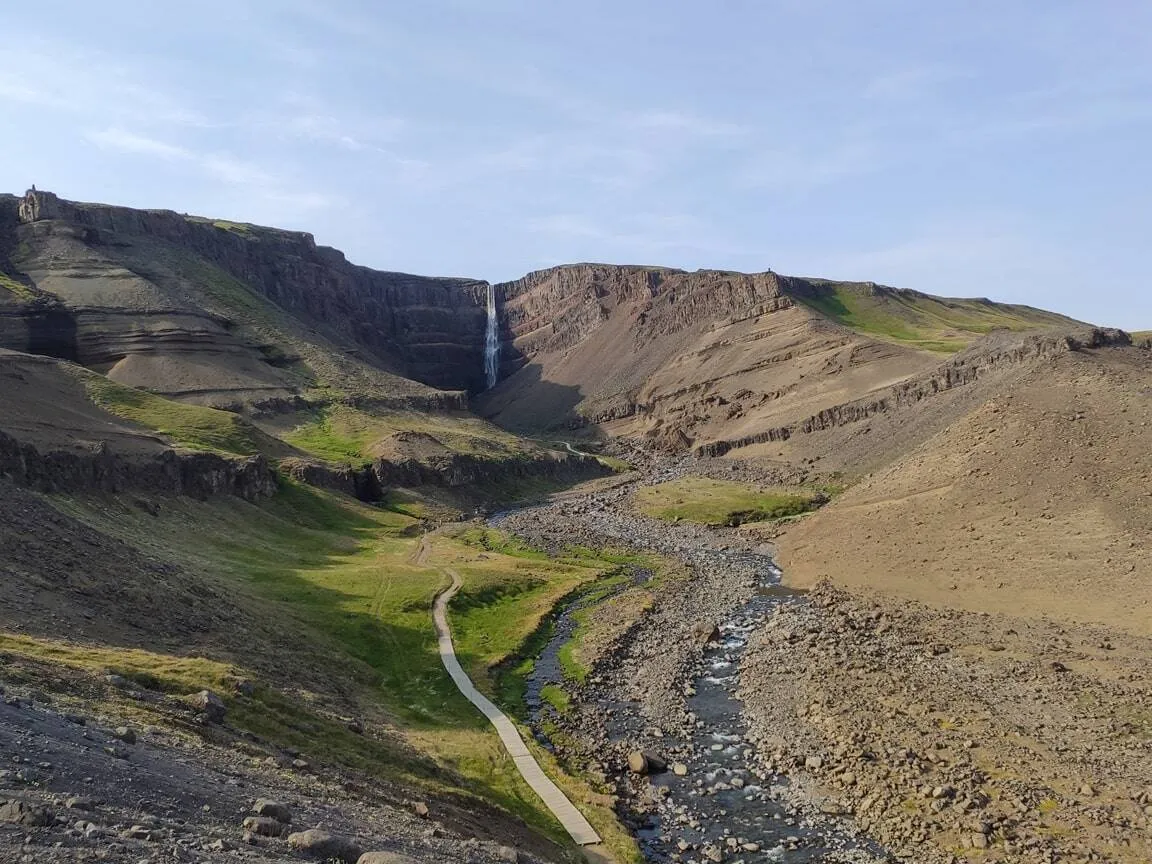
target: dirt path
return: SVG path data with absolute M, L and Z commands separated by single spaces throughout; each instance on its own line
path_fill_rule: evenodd
M 438 649 L 445 668 L 462 694 L 485 715 L 495 728 L 505 748 L 513 760 L 522 777 L 537 794 L 579 846 L 599 845 L 602 840 L 583 815 L 545 773 L 528 749 L 512 721 L 493 703 L 477 690 L 460 665 L 455 654 L 447 613 L 447 605 L 462 585 L 459 574 L 450 569 L 444 569 L 445 573 L 451 577 L 452 585 L 437 596 L 434 607 L 433 616 L 438 638 Z M 418 563 L 425 563 L 429 552 L 427 538 L 423 538 L 415 558 Z

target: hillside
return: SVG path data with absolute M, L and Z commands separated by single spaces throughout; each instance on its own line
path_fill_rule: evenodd
M 968 861 L 1006 860 L 1147 860 L 1147 642 L 1152 633 L 1150 353 L 1145 340 L 1032 308 L 815 278 L 595 264 L 560 266 L 495 286 L 499 383 L 485 390 L 486 281 L 381 272 L 353 265 L 306 234 L 175 213 L 72 202 L 37 192 L 0 199 L 0 758 L 0 859 L 150 861 L 165 847 L 182 861 L 303 861 L 280 825 L 250 821 L 261 797 L 286 800 L 295 822 L 355 839 L 356 850 L 310 857 L 373 864 L 766 859 Z M 445 673 L 431 613 L 436 595 L 458 580 L 462 587 L 447 609 L 456 656 L 473 686 L 516 721 L 533 755 L 605 840 L 582 851 L 524 781 L 500 739 Z
M 1034 309 L 979 300 L 951 300 L 864 283 L 841 283 L 776 275 L 600 265 L 576 265 L 533 273 L 519 281 L 497 286 L 509 332 L 508 351 L 521 366 L 480 402 L 482 412 L 505 426 L 527 429 L 565 422 L 576 415 L 611 435 L 643 438 L 666 450 L 677 451 L 743 437 L 801 420 L 834 405 L 875 392 L 935 367 L 947 355 L 996 329 L 1024 331 L 1076 325 L 1071 319 Z
M 1147 393 L 1152 374 L 1152 354 L 1127 347 L 1103 347 L 1059 352 L 1021 364 L 1010 376 L 980 382 L 954 417 L 928 424 L 910 410 L 886 419 L 869 419 L 855 434 L 888 441 L 888 461 L 829 506 L 786 532 L 780 543 L 781 561 L 791 583 L 808 587 L 823 577 L 856 590 L 877 591 L 975 611 L 1025 613 L 1123 628 L 1152 635 L 1152 559 L 1144 539 L 1152 528 L 1148 490 L 1152 472 L 1152 410 Z M 821 449 L 859 466 L 863 453 L 844 437 L 820 442 Z M 892 439 L 893 425 L 920 424 L 920 441 Z

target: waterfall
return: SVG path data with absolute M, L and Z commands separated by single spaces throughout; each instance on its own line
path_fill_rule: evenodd
M 491 389 L 497 382 L 498 377 L 500 344 L 499 343 L 499 329 L 497 315 L 495 289 L 493 285 L 489 283 L 487 287 L 487 315 L 484 354 L 484 364 L 487 388 Z

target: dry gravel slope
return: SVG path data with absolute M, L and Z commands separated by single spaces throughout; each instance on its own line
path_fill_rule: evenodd
M 990 384 L 974 408 L 895 461 L 865 478 L 829 507 L 791 528 L 780 541 L 780 559 L 790 584 L 808 587 L 824 577 L 852 589 L 875 591 L 970 610 L 1103 623 L 1145 634 L 1152 633 L 1152 554 L 1146 539 L 1152 531 L 1152 353 L 1132 347 L 1064 353 L 1032 364 L 1016 376 Z

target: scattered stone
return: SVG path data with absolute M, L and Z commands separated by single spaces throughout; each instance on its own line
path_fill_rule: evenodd
M 417 816 L 428 819 L 430 811 L 428 805 L 424 802 L 416 802 L 413 809 Z
M 121 726 L 114 730 L 115 737 L 127 744 L 134 745 L 137 741 L 137 736 L 134 730 L 129 727 Z
M 252 806 L 252 812 L 259 816 L 263 816 L 271 818 L 285 824 L 291 824 L 293 814 L 291 808 L 287 805 L 273 800 L 260 798 Z
M 226 707 L 222 699 L 211 690 L 203 690 L 190 697 L 191 704 L 203 714 L 205 721 L 209 723 L 223 723 L 226 712 Z
M 697 644 L 702 645 L 720 641 L 721 637 L 719 626 L 714 622 L 698 622 L 693 626 L 692 631 L 693 639 Z
M 271 837 L 277 837 L 282 836 L 287 827 L 281 822 L 269 816 L 249 816 L 244 819 L 242 824 L 244 829 L 256 835 Z
M 672 765 L 672 772 L 677 776 L 683 777 L 687 775 L 688 771 L 688 767 L 682 762 L 677 762 Z
M 356 864 L 418 864 L 417 860 L 401 854 L 385 851 L 370 851 L 362 854 Z
M 0 822 L 9 823 L 31 827 L 40 827 L 51 825 L 54 820 L 53 815 L 44 807 L 29 804 L 22 801 L 7 801 L 0 805 Z
M 314 828 L 301 832 L 293 833 L 288 836 L 287 842 L 290 847 L 310 857 L 323 861 L 327 859 L 336 859 L 347 864 L 356 864 L 363 852 L 355 842 L 347 838 Z
M 649 752 L 634 751 L 628 755 L 628 769 L 635 774 L 642 775 L 662 773 L 667 770 L 667 764 L 661 757 Z

